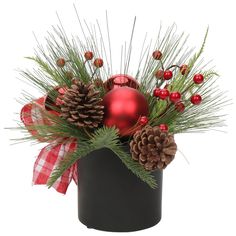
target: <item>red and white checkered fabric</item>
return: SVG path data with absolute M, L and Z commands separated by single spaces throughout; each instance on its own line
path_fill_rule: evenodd
M 41 150 L 37 159 L 34 165 L 33 178 L 33 184 L 47 184 L 47 182 L 54 169 L 55 169 L 60 161 L 69 153 L 73 152 L 76 148 L 76 141 L 70 138 L 64 139 L 59 138 L 52 142 Z M 45 101 L 46 97 L 42 97 L 31 103 L 24 106 L 21 111 L 21 119 L 25 126 L 27 127 L 32 136 L 37 136 L 39 131 L 37 130 L 32 130 L 32 125 L 41 124 L 51 125 L 52 124 L 49 119 L 46 119 L 44 115 L 45 109 Z M 54 184 L 53 187 L 59 192 L 65 194 L 70 183 L 73 178 L 76 184 L 78 183 L 77 170 L 77 164 L 75 164 L 67 170 L 65 172 Z M 42 137 L 38 141 L 45 141 Z

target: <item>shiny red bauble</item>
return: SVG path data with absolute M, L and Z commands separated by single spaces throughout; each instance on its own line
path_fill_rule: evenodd
M 197 94 L 196 94 L 192 96 L 191 99 L 191 103 L 195 105 L 199 105 L 201 103 L 202 99 L 201 95 Z
M 147 116 L 142 116 L 141 118 L 140 116 L 139 123 L 139 124 L 143 126 L 147 124 L 148 122 L 149 121 Z
M 94 61 L 94 66 L 98 68 L 102 67 L 103 65 L 103 60 L 100 58 L 96 58 Z
M 86 51 L 84 55 L 85 59 L 88 60 L 92 60 L 94 55 L 93 56 L 93 52 L 89 51 Z
M 169 96 L 169 91 L 166 89 L 161 89 L 159 92 L 159 98 L 163 100 L 167 99 Z
M 179 112 L 184 112 L 185 108 L 185 106 L 183 102 L 177 102 L 175 105 L 175 109 Z
M 164 70 L 163 78 L 166 80 L 170 80 L 171 79 L 173 75 L 172 71 L 168 70 L 166 70 L 165 72 Z
M 161 51 L 157 50 L 155 51 L 154 51 L 152 55 L 155 60 L 160 60 L 162 57 L 162 55 Z
M 181 97 L 181 94 L 178 92 L 174 92 L 170 93 L 170 94 L 169 98 L 171 102 L 175 103 L 179 101 L 180 101 Z
M 162 132 L 167 132 L 169 128 L 167 124 L 160 124 L 159 127 Z
M 155 97 L 159 97 L 159 92 L 162 90 L 159 88 L 155 88 L 153 92 L 153 96 Z
M 188 71 L 188 65 L 184 64 L 180 66 L 180 71 L 182 75 L 185 75 Z
M 118 74 L 116 75 L 115 75 L 110 78 L 104 83 L 104 87 L 105 87 L 107 91 L 112 90 L 112 89 L 126 86 L 129 87 L 136 89 L 140 86 L 139 85 L 136 79 L 128 75 L 122 74 Z
M 126 136 L 131 135 L 141 127 L 139 123 L 140 117 L 144 116 L 148 116 L 149 111 L 148 110 L 148 102 L 146 98 L 137 90 L 133 88 L 127 87 L 121 87 L 112 90 L 107 93 L 103 98 L 104 112 L 105 110 L 104 119 L 104 124 L 109 127 L 114 126 L 119 129 L 120 136 Z
M 195 84 L 201 84 L 203 82 L 204 78 L 205 77 L 201 74 L 196 74 L 195 76 L 194 74 L 193 80 Z

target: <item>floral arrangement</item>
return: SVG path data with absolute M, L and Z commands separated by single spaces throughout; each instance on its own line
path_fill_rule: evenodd
M 187 132 L 201 132 L 213 127 L 221 127 L 224 123 L 220 112 L 227 102 L 224 94 L 215 83 L 219 75 L 201 59 L 208 32 L 208 29 L 199 52 L 194 52 L 185 48 L 186 40 L 184 34 L 177 36 L 172 25 L 164 34 L 160 31 L 155 43 L 141 46 L 140 59 L 136 73 L 129 74 L 129 67 L 132 51 L 133 27 L 129 46 L 122 47 L 120 73 L 113 73 L 111 61 L 112 57 L 109 38 L 109 50 L 105 49 L 104 41 L 99 26 L 97 34 L 88 27 L 88 35 L 83 31 L 86 40 L 76 37 L 68 38 L 62 26 L 54 27 L 53 32 L 46 37 L 46 48 L 39 43 L 34 56 L 28 58 L 36 63 L 37 67 L 32 70 L 21 71 L 22 76 L 42 93 L 42 97 L 37 99 L 28 92 L 24 94 L 25 104 L 21 112 L 21 119 L 24 125 L 19 124 L 19 128 L 29 133 L 21 139 L 48 143 L 46 147 L 42 149 L 35 163 L 33 180 L 34 184 L 46 184 L 64 194 L 72 178 L 77 182 L 77 165 L 80 158 L 85 158 L 89 153 L 102 148 L 107 148 L 113 151 L 130 171 L 152 188 L 156 188 L 157 184 L 152 174 L 153 171 L 165 169 L 174 159 L 177 149 L 174 135 Z M 125 144 L 129 146 L 129 151 L 124 149 Z M 99 41 L 95 35 L 99 35 Z

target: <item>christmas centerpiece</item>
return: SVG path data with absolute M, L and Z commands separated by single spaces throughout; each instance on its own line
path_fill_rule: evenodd
M 61 25 L 46 37 L 46 48 L 39 44 L 34 56 L 27 58 L 36 62 L 37 68 L 31 70 L 21 71 L 22 76 L 40 90 L 42 96 L 38 99 L 27 92 L 24 96 L 26 103 L 21 112 L 21 119 L 24 125 L 19 124 L 21 129 L 26 130 L 28 134 L 21 139 L 48 143 L 40 152 L 34 166 L 33 184 L 43 184 L 55 188 L 58 192 L 66 193 L 67 188 L 72 179 L 78 184 L 78 204 L 80 221 L 89 227 L 109 231 L 133 231 L 150 227 L 158 223 L 161 217 L 162 177 L 164 169 L 174 160 L 178 148 L 174 138 L 176 134 L 194 131 L 203 131 L 213 127 L 220 127 L 224 124 L 219 112 L 226 102 L 224 95 L 218 88 L 215 83 L 218 76 L 201 58 L 207 35 L 207 31 L 202 45 L 199 51 L 195 53 L 191 50 L 185 49 L 186 40 L 174 32 L 174 26 L 170 27 L 163 36 L 160 30 L 156 43 L 141 47 L 140 58 L 136 72 L 129 73 L 129 65 L 132 51 L 133 27 L 129 46 L 122 48 L 120 71 L 113 73 L 111 60 L 112 56 L 109 36 L 108 40 L 109 50 L 107 50 L 99 26 L 98 33 L 88 27 L 88 35 L 82 30 L 85 40 L 75 37 L 70 40 Z M 100 40 L 95 36 L 99 35 Z

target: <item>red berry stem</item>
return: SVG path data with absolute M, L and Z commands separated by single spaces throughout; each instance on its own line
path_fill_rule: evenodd
M 161 59 L 159 61 L 161 65 L 162 70 L 165 71 L 164 66 L 164 65 Z
M 180 69 L 180 66 L 178 65 L 173 65 L 169 66 L 166 70 L 170 70 L 172 68 L 176 68 L 176 67 Z

